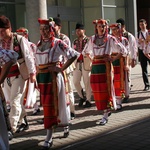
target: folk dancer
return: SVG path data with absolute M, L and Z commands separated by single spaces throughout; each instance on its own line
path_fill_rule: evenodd
M 24 107 L 22 101 L 24 97 L 24 92 L 26 84 L 26 83 L 25 79 L 30 78 L 31 82 L 35 82 L 36 78 L 36 70 L 33 58 L 31 57 L 29 45 L 27 39 L 19 35 L 17 35 L 11 32 L 11 25 L 10 21 L 6 16 L 2 15 L 1 17 L 0 15 L 0 30 L 2 30 L 0 36 L 0 46 L 4 49 L 9 50 L 11 49 L 18 53 L 19 57 L 18 58 L 17 63 L 12 66 L 4 82 L 3 87 L 4 95 L 7 100 L 10 100 L 10 104 L 11 108 L 9 116 L 10 117 L 10 121 L 13 133 L 22 131 L 29 128 L 29 126 L 26 117 L 24 117 L 26 122 L 22 122 L 20 126 L 17 128 L 20 116 L 23 114 L 26 115 L 26 112 Z M 20 69 L 28 69 L 25 71 Z M 26 74 L 27 72 L 26 77 L 25 76 L 25 72 Z
M 122 101 L 125 96 L 125 93 L 129 92 L 125 90 L 128 90 L 128 79 L 127 77 L 129 68 L 128 61 L 128 56 L 125 57 L 120 57 L 120 59 L 118 59 L 113 62 L 112 62 L 114 70 L 114 83 L 115 91 L 117 106 L 117 110 L 123 109 L 122 108 Z M 111 29 L 113 37 L 114 35 L 118 41 L 119 42 L 120 42 L 124 45 L 128 52 L 129 52 L 129 44 L 128 40 L 124 37 L 122 37 L 121 28 L 121 24 L 116 23 L 114 24 L 109 25 L 110 30 Z M 113 49 L 112 57 L 116 56 L 116 55 L 121 52 L 116 51 L 116 49 Z
M 83 107 L 82 106 L 86 108 L 90 107 L 92 106 L 91 102 L 91 98 L 92 92 L 90 84 L 90 74 L 91 68 L 87 70 L 85 67 L 86 63 L 85 61 L 84 63 L 84 59 L 82 53 L 82 52 L 86 44 L 89 40 L 89 39 L 85 34 L 85 29 L 83 24 L 79 23 L 77 23 L 75 28 L 77 37 L 73 42 L 72 46 L 76 51 L 80 53 L 80 57 L 77 60 L 75 65 L 77 66 L 73 72 L 73 77 L 74 85 L 80 98 L 79 103 L 79 107 Z M 81 80 L 83 76 L 83 81 L 85 89 L 85 91 L 86 97 L 84 94 L 83 88 L 81 84 Z M 83 104 L 85 101 L 85 105 L 83 106 Z M 88 60 L 90 61 L 89 58 Z
M 129 66 L 128 75 L 126 77 L 128 78 L 125 80 L 128 80 L 128 87 L 126 87 L 127 89 L 125 91 L 125 97 L 122 102 L 125 103 L 129 102 L 129 97 L 131 88 L 133 85 L 131 83 L 131 68 L 134 68 L 137 62 L 137 55 L 138 51 L 137 44 L 135 37 L 129 32 L 126 29 L 125 24 L 125 20 L 121 18 L 119 19 L 117 19 L 116 23 L 120 23 L 121 25 L 122 36 L 127 38 L 129 42 L 129 60 L 128 58 L 129 62 L 128 61 Z
M 38 19 L 40 25 L 40 29 L 41 39 L 38 44 L 38 48 L 36 54 L 36 61 L 38 69 L 38 71 L 37 80 L 40 91 L 40 95 L 44 112 L 44 126 L 46 130 L 47 128 L 47 133 L 44 144 L 42 149 L 46 149 L 52 146 L 52 128 L 55 126 L 62 126 L 64 127 L 69 125 L 69 117 L 67 113 L 66 94 L 64 79 L 63 72 L 77 57 L 79 54 L 74 50 L 67 45 L 61 40 L 56 38 L 55 37 L 54 32 L 55 34 L 54 23 L 52 20 L 48 20 Z M 63 66 L 60 66 L 62 57 L 63 56 L 68 59 Z
M 97 125 L 105 125 L 108 121 L 108 115 L 109 117 L 111 113 L 110 111 L 112 108 L 116 110 L 116 108 L 117 110 L 115 93 L 113 81 L 113 69 L 112 62 L 118 59 L 127 53 L 125 47 L 112 36 L 108 34 L 108 26 L 107 21 L 102 19 L 97 19 L 99 20 L 94 20 L 93 22 L 95 25 L 95 35 L 91 36 L 89 41 L 85 47 L 82 54 L 88 56 L 93 59 L 92 64 L 91 76 L 90 81 L 93 94 L 97 109 L 98 110 L 102 110 L 103 112 L 103 118 L 96 122 Z M 119 52 L 116 56 L 112 58 L 111 56 L 113 51 L 111 50 L 115 49 Z

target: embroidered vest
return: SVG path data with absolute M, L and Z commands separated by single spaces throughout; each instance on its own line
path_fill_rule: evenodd
M 82 53 L 82 49 L 83 50 L 86 44 L 89 40 L 89 39 L 90 38 L 86 37 L 82 40 L 82 44 L 79 43 L 81 42 L 77 39 L 75 39 L 73 43 L 74 47 L 73 48 L 80 53 Z M 79 58 L 78 57 L 78 61 L 83 61 L 83 55 L 81 54 Z
M 18 53 L 19 57 L 18 55 L 18 59 L 22 58 L 22 56 L 21 47 L 19 42 L 17 38 L 17 34 L 14 33 L 13 36 L 13 50 Z M 20 73 L 18 67 L 18 65 L 16 64 L 11 67 L 9 72 L 7 76 L 8 77 L 18 76 Z

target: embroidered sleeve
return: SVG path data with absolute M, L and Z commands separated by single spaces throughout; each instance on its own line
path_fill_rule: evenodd
M 122 54 L 122 56 L 126 57 L 128 53 L 127 49 L 125 47 L 122 43 L 117 41 L 115 37 L 111 37 L 110 40 L 110 47 L 111 51 L 110 52 L 110 56 L 112 54 L 112 50 L 115 49 L 120 53 Z
M 131 34 L 129 34 L 129 45 L 130 57 L 131 59 L 135 59 L 136 60 L 137 59 L 137 55 L 138 51 L 137 44 L 135 37 Z
M 29 73 L 29 74 L 32 73 L 36 73 L 35 62 L 35 61 L 32 55 L 31 54 L 30 46 L 28 40 L 23 37 L 21 43 L 20 42 L 22 52 L 23 54 L 23 56 L 25 60 Z
M 63 41 L 59 40 L 58 43 L 59 41 L 58 45 L 62 52 L 62 56 L 63 54 L 67 59 L 71 59 L 73 57 L 81 55 L 76 51 L 70 47 L 65 43 Z

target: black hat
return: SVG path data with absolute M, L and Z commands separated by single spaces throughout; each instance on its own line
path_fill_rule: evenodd
M 76 26 L 75 30 L 76 29 L 84 29 L 84 25 L 80 23 L 77 23 Z
M 0 28 L 6 28 L 6 29 L 11 27 L 11 25 L 10 21 L 6 16 L 2 15 L 0 17 Z
M 117 21 L 116 19 L 116 23 L 120 23 L 121 25 L 125 25 L 125 20 L 121 18 L 120 17 Z
M 52 21 L 54 21 L 56 25 L 61 26 L 61 22 L 60 18 L 56 17 L 52 19 L 54 20 Z

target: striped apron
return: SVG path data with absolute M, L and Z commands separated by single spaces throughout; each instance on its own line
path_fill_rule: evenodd
M 102 56 L 97 56 L 93 58 L 91 73 L 90 81 L 93 94 L 95 102 L 96 105 L 98 110 L 112 109 L 113 108 L 113 104 L 116 104 L 112 101 L 115 101 L 114 89 L 113 84 L 113 72 L 112 74 L 113 69 L 112 64 L 109 62 L 104 61 L 104 57 Z
M 124 70 L 125 62 L 125 58 L 123 57 L 119 58 L 121 59 L 116 60 L 111 64 L 113 64 L 114 72 L 114 81 L 115 93 L 117 100 L 122 100 L 125 96 L 125 74 Z M 119 53 L 114 53 L 113 52 L 112 57 L 114 57 Z
M 58 117 L 58 102 L 57 89 L 56 76 L 57 74 L 53 72 L 49 72 L 48 67 L 55 66 L 56 66 L 56 63 L 49 63 L 51 64 L 39 65 L 39 72 L 37 76 L 38 88 L 39 86 L 40 92 L 40 97 L 41 103 L 43 107 L 44 115 L 44 125 L 45 129 L 50 129 L 52 126 L 57 125 L 58 125 L 59 122 Z

